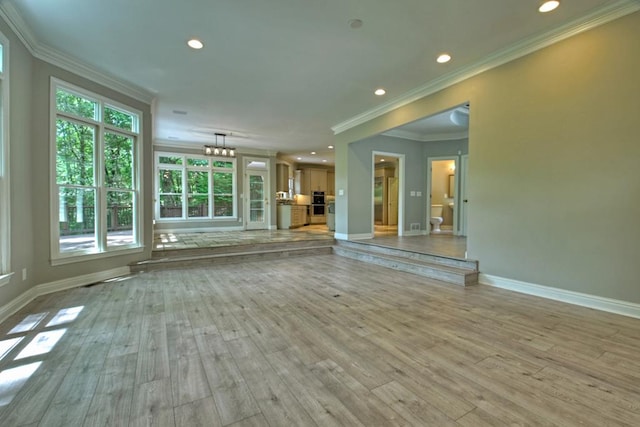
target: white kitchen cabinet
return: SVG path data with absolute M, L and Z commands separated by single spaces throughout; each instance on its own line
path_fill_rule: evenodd
M 281 204 L 277 206 L 277 225 L 278 229 L 289 229 L 304 226 L 307 222 L 307 205 L 295 205 Z
M 291 228 L 292 216 L 292 205 L 279 204 L 277 207 L 277 229 L 287 229 Z

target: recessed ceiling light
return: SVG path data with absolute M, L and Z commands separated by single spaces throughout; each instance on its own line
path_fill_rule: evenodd
M 299 160 L 302 160 L 302 157 L 298 157 L 295 159 Z
M 188 46 L 194 49 L 201 49 L 205 46 L 204 45 L 200 40 L 193 38 L 195 39 L 191 39 L 187 42 Z
M 330 149 L 334 149 L 334 146 L 333 145 L 329 145 L 328 148 Z
M 544 13 L 549 12 L 555 10 L 559 5 L 561 3 L 557 0 L 550 0 L 548 1 L 543 1 L 541 5 L 539 7 L 539 12 Z
M 450 55 L 446 53 L 441 53 L 437 58 L 437 62 L 440 63 L 446 63 L 450 61 L 451 60 L 451 56 Z
M 374 91 L 374 95 L 381 96 L 386 94 L 386 90 L 382 88 L 379 88 Z
M 311 151 L 310 154 L 312 155 L 316 155 L 316 152 L 315 151 Z
M 359 19 L 352 19 L 348 21 L 350 28 L 354 29 L 358 29 L 362 27 L 363 23 L 363 21 Z
M 379 160 L 381 161 L 379 162 L 385 162 L 385 159 L 383 158 Z
M 323 159 L 322 162 L 327 162 L 327 160 L 325 159 Z

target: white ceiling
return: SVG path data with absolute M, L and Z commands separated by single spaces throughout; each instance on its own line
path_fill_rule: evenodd
M 537 13 L 538 0 L 430 0 L 328 0 L 318 1 L 274 0 L 121 0 L 99 1 L 75 0 L 5 0 L 0 3 L 0 10 L 36 56 L 102 78 L 147 101 L 155 98 L 155 143 L 195 146 L 213 142 L 214 132 L 231 132 L 225 142 L 241 150 L 266 150 L 292 156 L 306 154 L 305 160 L 333 158 L 327 146 L 333 143 L 333 128 L 360 115 L 402 102 L 413 90 L 482 64 L 484 59 L 505 52 L 527 40 L 535 40 L 588 19 L 637 3 L 633 0 L 563 0 L 559 10 L 546 14 Z M 186 41 L 195 35 L 205 43 L 204 49 L 195 52 L 186 46 Z M 445 50 L 454 57 L 449 64 L 436 64 L 435 57 Z M 360 29 L 351 29 L 349 20 L 358 18 L 364 23 Z M 372 93 L 377 87 L 384 87 L 388 94 L 379 98 Z M 436 128 L 433 133 L 443 133 L 451 130 Z M 319 153 L 309 158 L 311 150 Z

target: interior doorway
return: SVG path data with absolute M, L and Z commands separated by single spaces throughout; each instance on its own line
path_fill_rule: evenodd
M 374 237 L 386 236 L 398 236 L 402 235 L 402 203 L 401 199 L 402 173 L 403 156 L 398 154 L 388 153 L 374 152 L 373 157 L 373 205 L 372 209 L 373 225 L 373 233 Z
M 428 180 L 427 184 L 428 196 L 428 205 L 426 206 L 428 230 L 429 234 L 448 234 L 455 235 L 459 234 L 458 217 L 458 207 L 459 193 L 458 189 L 459 175 L 456 171 L 458 170 L 458 156 L 452 156 L 450 157 L 431 157 L 428 161 Z

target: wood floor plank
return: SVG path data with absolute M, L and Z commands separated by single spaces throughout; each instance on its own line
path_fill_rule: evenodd
M 283 426 L 313 426 L 317 425 L 299 403 L 294 396 L 271 367 L 260 351 L 250 338 L 239 338 L 228 343 L 232 354 L 237 363 L 242 375 L 246 378 L 247 384 L 258 404 L 262 413 L 270 425 Z
M 483 286 L 463 288 L 332 255 L 319 256 L 146 273 L 39 297 L 0 325 L 1 341 L 20 340 L 0 361 L 0 424 L 8 426 L 51 425 L 281 426 L 354 425 L 379 426 L 436 425 L 484 426 L 517 425 L 527 426 L 640 425 L 640 320 Z M 18 355 L 35 341 L 45 349 L 19 359 Z M 55 335 L 64 332 L 52 348 L 43 337 Z M 58 316 L 73 308 L 81 308 L 76 317 Z
M 217 410 L 223 424 L 226 425 L 252 416 L 259 413 L 260 410 L 244 378 L 238 368 L 235 361 L 229 353 L 207 356 L 203 354 L 203 363 L 207 378 L 216 404 Z
M 15 397 L 11 394 L 7 394 L 3 386 L 3 402 L 10 401 L 2 406 L 2 422 L 9 426 L 20 426 L 39 422 L 51 404 L 52 400 L 64 379 L 66 375 L 66 371 L 58 371 L 52 370 L 43 374 L 34 375 L 24 384 Z
M 135 373 L 137 362 L 137 355 L 133 353 L 117 357 L 107 358 L 106 364 L 100 377 L 84 422 L 84 426 L 88 427 L 101 425 L 118 426 L 128 426 L 130 415 L 134 389 Z
M 213 397 L 208 397 L 203 399 L 190 402 L 180 406 L 175 407 L 174 411 L 176 427 L 219 427 L 223 426 L 218 415 Z
M 427 425 L 450 426 L 456 426 L 455 421 L 449 418 L 444 414 L 424 401 L 395 381 L 376 387 L 372 392 L 414 426 Z
M 285 384 L 315 422 L 321 426 L 364 426 L 356 416 L 349 411 L 339 399 L 330 392 L 296 356 L 294 351 L 283 351 L 264 355 Z
M 380 425 L 391 426 L 403 426 L 408 425 L 408 422 L 370 391 L 347 373 L 334 362 L 330 360 L 324 360 L 309 368 L 331 393 L 332 393 L 366 426 Z
M 132 427 L 143 426 L 157 426 L 162 427 L 175 425 L 175 421 L 173 408 L 171 383 L 169 378 L 165 378 L 137 385 L 134 392 L 133 399 L 131 417 L 129 425 Z
M 175 406 L 179 406 L 211 396 L 212 394 L 208 384 L 206 374 L 202 364 L 200 356 L 197 354 L 192 356 L 180 357 L 170 362 L 171 366 L 171 380 L 173 395 L 173 401 Z
M 257 415 L 253 416 L 229 425 L 229 427 L 262 427 L 269 426 L 269 424 L 262 414 Z
M 169 354 L 166 326 L 166 317 L 164 313 L 157 313 L 144 315 L 142 326 L 143 333 L 138 354 L 138 363 L 136 371 L 136 384 L 141 384 L 170 377 Z

